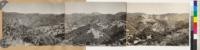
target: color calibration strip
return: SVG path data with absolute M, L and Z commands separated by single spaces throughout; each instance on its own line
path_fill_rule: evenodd
M 190 41 L 192 42 L 191 45 L 192 43 L 191 50 L 197 50 L 197 38 L 195 38 L 193 37 L 197 36 L 197 28 L 198 24 L 197 26 L 198 16 L 198 1 L 196 0 L 194 0 L 193 5 L 193 25 L 192 38 L 194 40 Z
M 193 34 L 197 34 L 197 25 L 198 17 L 197 19 L 198 13 L 198 6 L 196 5 L 198 5 L 196 0 L 194 1 L 193 12 Z

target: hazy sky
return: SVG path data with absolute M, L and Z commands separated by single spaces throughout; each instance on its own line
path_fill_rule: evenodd
M 104 13 L 113 14 L 119 12 L 126 12 L 126 3 L 122 3 L 118 2 L 117 4 L 117 2 L 113 3 L 115 2 L 111 3 L 113 2 L 104 3 L 100 2 L 102 3 L 92 2 L 94 3 L 76 3 L 66 4 L 65 8 L 66 6 L 66 12 L 67 14 L 76 13 L 88 13 L 97 12 Z
M 61 4 L 52 4 L 48 3 L 50 4 L 46 3 L 28 3 L 24 4 L 26 3 L 22 4 L 18 4 L 20 3 L 14 4 L 13 3 L 11 4 L 12 3 L 8 4 L 3 8 L 3 11 L 9 12 L 13 12 L 28 13 L 56 13 L 57 14 L 64 13 L 65 9 L 65 8 L 64 4 L 65 6 L 64 2 L 63 4 L 59 3 Z
M 189 13 L 190 11 L 190 7 L 189 3 L 128 3 L 127 8 L 127 12 L 132 13 L 139 12 L 151 14 L 156 14 L 171 13 Z

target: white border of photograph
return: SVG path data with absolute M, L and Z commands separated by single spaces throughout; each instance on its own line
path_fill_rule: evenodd
M 200 17 L 199 19 L 200 15 L 200 5 L 199 7 L 200 3 L 200 0 L 198 0 L 198 18 L 197 16 L 198 20 L 197 27 L 198 25 L 197 29 L 198 28 L 197 30 L 200 30 Z M 198 32 L 197 35 L 198 35 L 197 38 L 197 50 L 200 50 L 200 31 L 196 31 Z

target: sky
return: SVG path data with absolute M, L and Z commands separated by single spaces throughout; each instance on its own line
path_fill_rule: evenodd
M 64 5 L 66 4 L 62 3 L 64 4 L 59 3 L 61 4 L 55 3 L 10 3 L 6 5 L 3 9 L 3 11 L 8 12 L 12 12 L 27 13 L 42 13 L 47 14 L 45 13 L 58 14 L 66 12 L 65 11 L 65 6 Z
M 188 7 L 190 7 L 189 3 L 128 3 L 126 6 L 126 3 L 122 2 L 124 3 L 118 2 L 91 2 L 87 3 L 59 3 L 61 4 L 55 3 L 10 3 L 6 5 L 3 9 L 3 11 L 9 12 L 13 12 L 28 13 L 53 13 L 57 14 L 64 13 L 68 14 L 75 13 L 89 13 L 96 12 L 108 14 L 113 14 L 119 12 L 126 12 L 126 11 L 130 13 L 141 12 L 151 14 L 155 14 L 172 13 L 188 13 L 190 12 L 190 8 Z
M 190 11 L 190 7 L 189 3 L 128 3 L 127 6 L 127 12 L 129 13 L 133 13 L 138 12 L 150 14 L 157 14 L 172 13 L 189 13 Z
M 93 2 L 91 3 L 73 3 L 69 4 L 71 3 L 65 5 L 66 9 L 65 7 L 66 11 L 65 10 L 66 14 L 77 13 L 90 13 L 97 12 L 105 14 L 114 14 L 120 12 L 126 12 L 127 8 L 126 10 L 126 3 L 114 2 L 103 2 L 99 3 L 95 2 L 97 3 Z

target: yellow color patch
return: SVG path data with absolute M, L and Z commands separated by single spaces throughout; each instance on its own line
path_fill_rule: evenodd
M 193 22 L 197 22 L 198 20 L 198 18 L 197 17 L 193 17 Z

